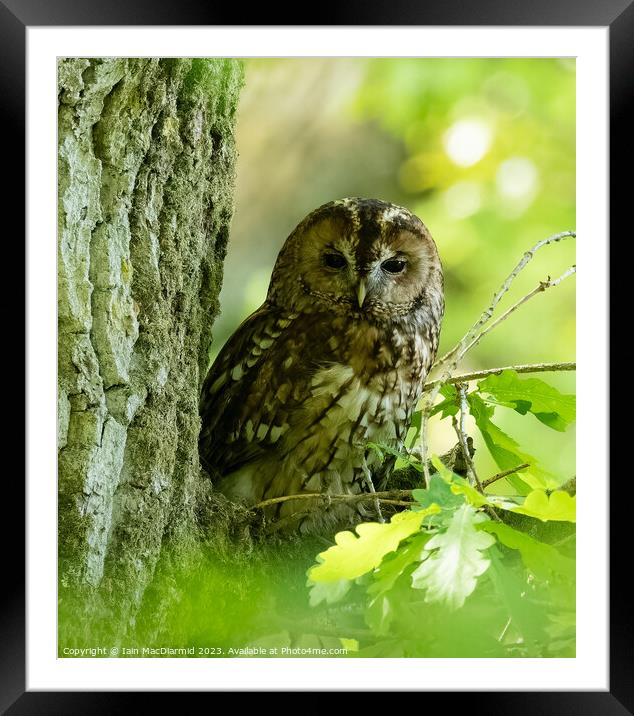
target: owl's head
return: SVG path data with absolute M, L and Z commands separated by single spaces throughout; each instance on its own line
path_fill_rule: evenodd
M 280 252 L 274 269 L 267 300 L 291 310 L 306 312 L 330 310 L 336 313 L 349 313 L 376 319 L 406 316 L 423 306 L 433 304 L 442 312 L 442 270 L 435 243 L 422 221 L 405 208 L 376 199 L 348 198 L 328 203 L 311 212 L 289 236 Z

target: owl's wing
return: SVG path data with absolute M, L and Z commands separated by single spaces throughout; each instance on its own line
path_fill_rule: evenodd
M 288 428 L 288 416 L 310 393 L 311 377 L 321 360 L 327 359 L 323 348 L 324 342 L 313 334 L 317 326 L 308 327 L 305 323 L 315 321 L 311 316 L 302 315 L 301 327 L 296 324 L 297 316 L 265 304 L 261 308 L 244 321 L 224 347 L 211 368 L 202 388 L 200 408 L 202 427 L 200 438 L 200 453 L 204 465 L 223 475 L 254 459 L 271 449 Z M 311 348 L 305 345 L 307 330 L 311 338 Z M 305 353 L 307 349 L 312 352 L 308 358 Z

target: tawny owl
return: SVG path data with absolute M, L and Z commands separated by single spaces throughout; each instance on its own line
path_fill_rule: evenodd
M 253 505 L 270 498 L 305 493 L 342 495 L 373 491 L 372 478 L 378 467 L 377 453 L 367 448 L 368 441 L 398 448 L 402 443 L 428 371 L 435 357 L 444 305 L 442 269 L 435 244 L 423 222 L 404 208 L 374 199 L 349 198 L 325 204 L 308 215 L 288 237 L 277 258 L 265 303 L 235 331 L 210 369 L 202 390 L 200 452 L 202 462 L 218 480 L 215 487 L 230 499 Z M 324 510 L 323 500 L 299 499 L 279 502 L 267 510 L 269 519 L 305 531 L 321 531 L 325 525 L 335 527 L 353 518 L 352 512 L 365 514 L 374 509 L 372 501 L 334 501 Z

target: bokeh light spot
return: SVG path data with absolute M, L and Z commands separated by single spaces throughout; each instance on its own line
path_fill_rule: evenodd
M 537 168 L 532 160 L 524 157 L 512 157 L 501 163 L 496 175 L 496 183 L 499 194 L 506 198 L 514 200 L 521 199 L 529 201 L 536 195 L 539 182 L 539 177 Z
M 456 165 L 466 167 L 470 166 L 481 160 L 490 147 L 492 139 L 492 129 L 489 124 L 479 119 L 471 118 L 460 120 L 453 124 L 443 136 L 443 142 L 446 153 Z

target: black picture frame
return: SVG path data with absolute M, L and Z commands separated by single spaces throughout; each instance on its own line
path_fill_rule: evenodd
M 105 4 L 91 0 L 0 0 L 0 80 L 6 183 L 2 196 L 5 208 L 25 205 L 24 172 L 26 111 L 25 100 L 25 63 L 27 26 L 122 25 L 242 25 L 245 13 L 251 25 L 323 24 L 334 25 L 446 25 L 609 26 L 610 80 L 610 234 L 628 226 L 625 215 L 631 204 L 631 180 L 624 180 L 632 166 L 631 111 L 634 88 L 634 7 L 631 0 L 534 0 L 530 3 L 517 0 L 445 0 L 431 4 L 406 0 L 354 0 L 338 7 L 319 6 L 318 23 L 314 7 L 310 21 L 264 4 L 250 8 L 191 0 L 175 3 L 164 0 L 113 0 Z M 609 692 L 457 692 L 425 695 L 420 708 L 459 708 L 458 698 L 470 712 L 493 714 L 586 714 L 590 715 L 634 714 L 634 631 L 627 580 L 630 560 L 625 555 L 630 535 L 629 505 L 614 488 L 610 505 L 611 572 L 610 577 L 610 659 Z M 108 692 L 25 692 L 25 574 L 24 553 L 19 547 L 20 534 L 25 535 L 17 506 L 24 500 L 24 485 L 12 470 L 5 473 L 5 520 L 11 512 L 14 526 L 4 532 L 5 580 L 1 593 L 0 632 L 0 709 L 12 715 L 25 714 L 126 713 L 147 706 L 148 694 Z M 5 241 L 24 259 L 19 237 L 24 235 L 24 214 L 16 210 L 12 219 L 16 228 L 5 234 Z M 24 314 L 12 309 L 7 330 L 15 336 L 24 335 Z M 169 707 L 180 694 L 161 693 L 162 707 Z

